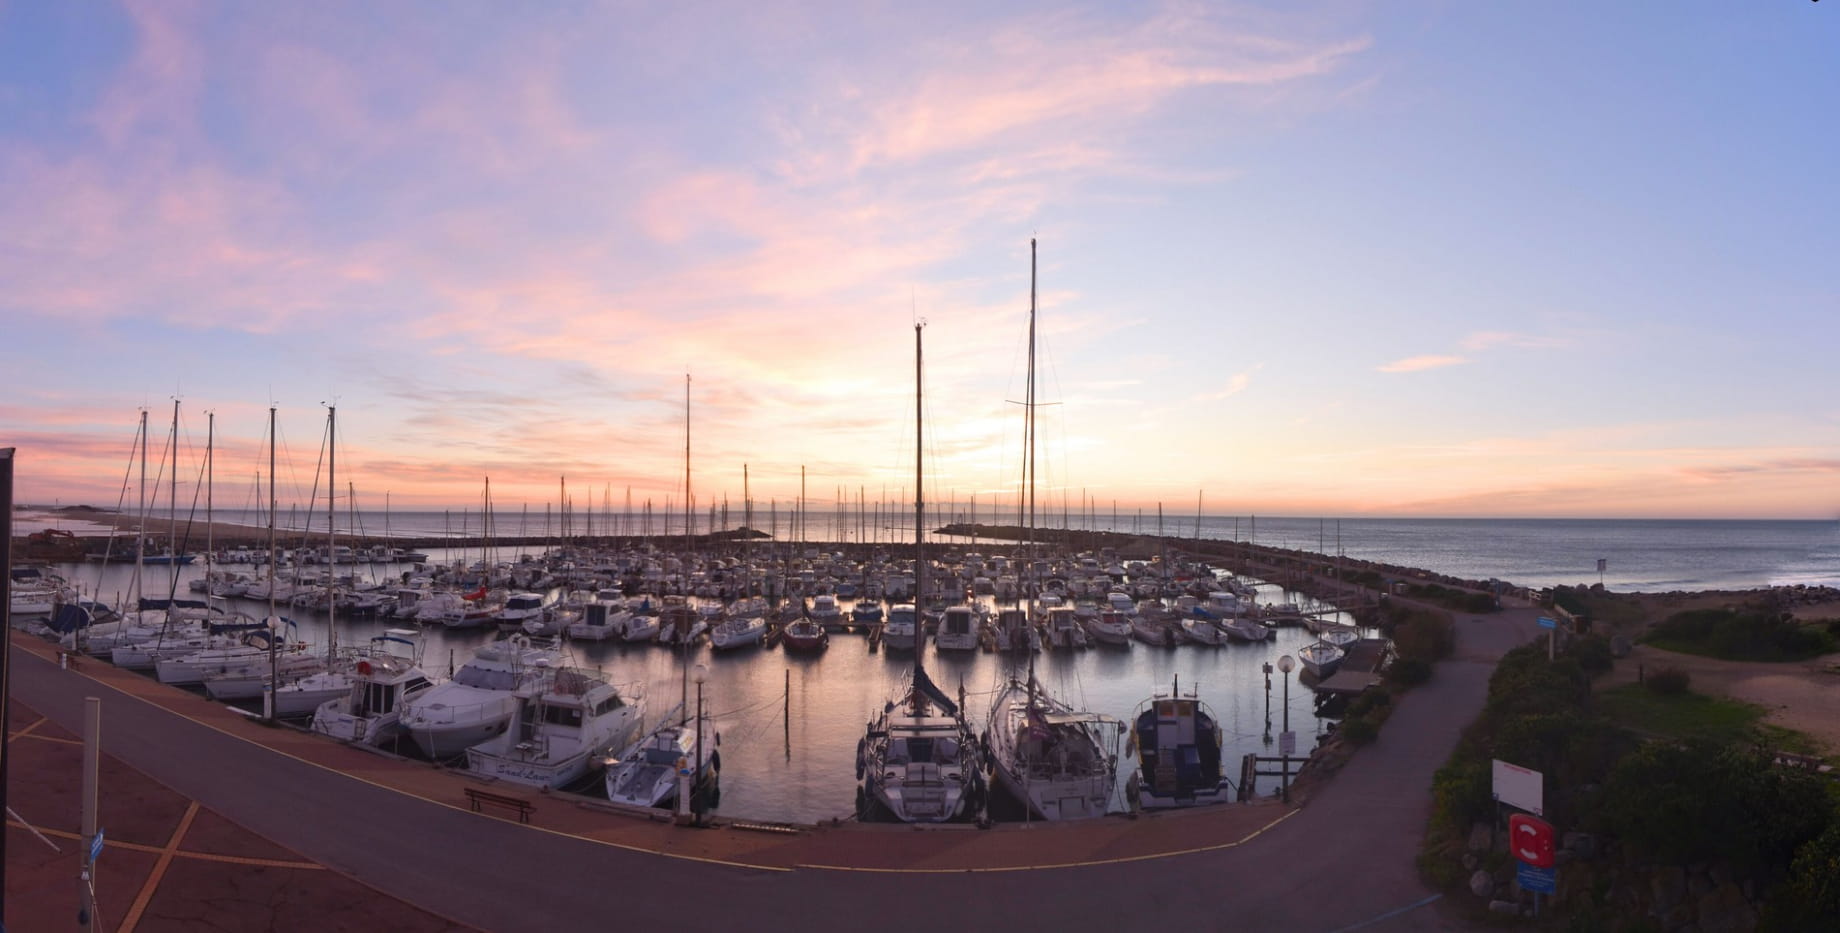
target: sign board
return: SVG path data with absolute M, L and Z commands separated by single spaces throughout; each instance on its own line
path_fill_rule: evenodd
M 1556 621 L 1549 617 L 1538 617 L 1538 624 L 1540 628 L 1553 629 L 1557 627 Z
M 1537 816 L 1543 816 L 1543 775 L 1539 772 L 1498 760 L 1492 760 L 1493 796 L 1496 801 L 1527 811 Z
M 1296 733 L 1289 731 L 1279 733 L 1279 744 L 1280 756 L 1289 757 L 1296 755 Z
M 89 853 L 89 860 L 93 863 L 98 859 L 104 847 L 105 842 L 103 830 L 99 828 L 91 843 Z
M 1510 850 L 1516 859 L 1522 863 L 1539 868 L 1551 867 L 1554 863 L 1555 835 L 1553 827 L 1548 823 L 1536 817 L 1518 813 L 1512 815 L 1509 820 Z
M 1551 867 L 1535 867 L 1521 862 L 1517 868 L 1517 880 L 1523 890 L 1539 894 L 1553 894 L 1556 890 L 1556 869 Z

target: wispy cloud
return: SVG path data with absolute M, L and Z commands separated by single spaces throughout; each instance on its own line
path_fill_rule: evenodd
M 1415 372 L 1462 364 L 1469 362 L 1467 357 L 1449 355 L 1423 355 L 1400 359 L 1377 367 L 1378 371 L 1386 373 L 1402 373 Z
M 1551 349 L 1562 348 L 1569 345 L 1569 341 L 1562 338 L 1503 331 L 1485 331 L 1468 334 L 1459 344 L 1464 351 L 1481 352 L 1497 348 L 1526 349 Z
M 1223 389 L 1215 392 L 1203 394 L 1196 397 L 1197 401 L 1217 401 L 1232 397 L 1242 392 L 1250 385 L 1255 374 L 1264 368 L 1265 364 L 1261 363 L 1248 370 L 1241 371 L 1233 375 Z

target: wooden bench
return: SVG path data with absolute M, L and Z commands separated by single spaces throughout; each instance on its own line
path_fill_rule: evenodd
M 482 812 L 482 805 L 490 804 L 516 810 L 521 823 L 529 823 L 534 806 L 528 799 L 495 793 L 468 786 L 465 790 L 472 812 Z

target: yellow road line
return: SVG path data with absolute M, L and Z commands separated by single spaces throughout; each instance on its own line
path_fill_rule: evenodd
M 325 870 L 325 866 L 309 861 L 295 861 L 236 856 L 211 853 L 175 850 L 171 853 L 174 858 L 268 867 Z M 165 847 L 120 841 L 109 841 L 108 848 L 155 854 L 165 853 Z M 40 833 L 49 837 L 78 841 L 83 838 L 80 834 L 56 829 L 36 828 Z M 26 829 L 33 829 L 18 821 L 8 820 L 6 826 Z
M 875 868 L 814 864 L 800 864 L 795 867 L 803 869 L 863 873 L 896 874 L 945 874 L 996 873 L 1093 867 L 1155 860 L 1229 849 L 1246 843 L 1288 819 L 1298 811 L 1292 810 L 1238 840 L 1205 846 L 1132 856 L 1034 865 L 964 868 Z
M 280 860 L 196 852 L 176 851 L 174 857 L 193 860 L 263 867 L 287 868 L 309 870 L 327 870 L 324 866 L 313 862 Z
M 72 739 L 54 736 L 39 734 L 24 735 L 16 734 L 12 737 L 16 739 L 23 737 L 39 741 L 80 746 L 84 744 L 82 740 Z
M 169 865 L 179 844 L 188 830 L 199 808 L 197 801 L 192 801 L 166 847 L 162 850 L 159 858 L 119 928 L 117 933 L 132 933 L 143 914 Z
M 26 735 L 39 726 L 47 722 L 49 717 L 41 716 L 38 720 L 11 734 L 11 738 L 17 738 Z

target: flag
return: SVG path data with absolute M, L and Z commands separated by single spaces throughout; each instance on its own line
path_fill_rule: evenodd
M 1598 572 L 1602 573 L 1606 571 L 1607 559 L 1599 558 L 1597 561 L 1597 568 Z

